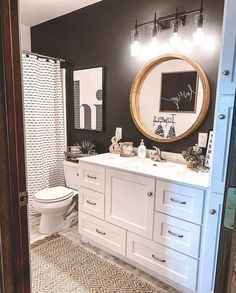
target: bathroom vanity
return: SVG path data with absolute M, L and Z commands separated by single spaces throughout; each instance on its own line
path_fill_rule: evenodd
M 123 158 L 116 154 L 109 153 L 81 159 L 79 163 L 79 232 L 83 241 L 88 241 L 119 257 L 165 282 L 184 292 L 205 292 L 200 283 L 207 267 L 203 266 L 204 251 L 206 232 L 205 222 L 210 215 L 207 205 L 209 177 L 208 173 L 195 172 L 187 168 L 185 164 L 168 161 L 164 163 L 152 161 L 149 157 L 145 159 L 131 158 Z

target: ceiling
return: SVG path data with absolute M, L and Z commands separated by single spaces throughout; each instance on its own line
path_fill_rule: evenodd
M 87 6 L 103 0 L 46 0 L 20 0 L 21 24 L 28 26 L 33 26 L 38 24 L 60 16 L 71 12 L 86 6 Z

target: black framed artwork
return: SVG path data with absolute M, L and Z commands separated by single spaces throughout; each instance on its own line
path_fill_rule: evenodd
M 103 117 L 104 83 L 104 69 L 103 65 L 98 67 L 86 68 L 83 69 L 73 70 L 73 82 L 74 104 L 74 128 L 77 129 L 99 131 L 103 131 Z
M 159 112 L 191 112 L 195 113 L 196 109 L 198 89 L 198 75 L 196 71 L 183 71 L 179 72 L 166 72 L 161 74 L 161 88 L 160 103 L 160 107 Z

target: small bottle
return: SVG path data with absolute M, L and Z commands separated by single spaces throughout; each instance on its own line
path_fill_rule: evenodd
M 138 149 L 138 158 L 146 158 L 146 148 L 144 144 L 143 140 L 142 138 L 139 146 Z

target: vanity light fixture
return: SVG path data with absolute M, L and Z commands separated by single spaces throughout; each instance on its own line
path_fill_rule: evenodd
M 196 31 L 193 35 L 193 39 L 195 44 L 197 45 L 201 45 L 204 41 L 205 33 L 204 35 L 203 27 L 204 23 L 207 19 L 206 15 L 204 14 L 203 13 L 203 0 L 201 0 L 200 9 L 198 14 L 196 15 L 195 15 L 194 19 L 197 27 Z
M 160 51 L 164 44 L 160 44 L 160 39 L 161 31 L 168 29 L 172 29 L 172 36 L 170 37 L 169 44 L 167 47 L 169 52 L 176 50 L 183 51 L 183 46 L 188 45 L 185 51 L 191 52 L 193 45 L 204 45 L 205 40 L 209 42 L 210 38 L 206 38 L 203 30 L 204 24 L 207 19 L 207 15 L 203 13 L 203 0 L 199 0 L 200 2 L 200 8 L 193 10 L 187 11 L 180 11 L 177 7 L 175 14 L 163 16 L 157 18 L 157 14 L 154 15 L 154 20 L 149 21 L 141 23 L 136 22 L 134 31 L 132 31 L 132 35 L 131 56 L 137 56 L 143 51 L 152 53 L 149 55 L 154 58 L 153 54 L 155 51 L 155 55 Z M 186 18 L 194 14 L 194 22 L 197 28 L 195 33 L 193 35 L 193 41 L 187 40 L 182 41 L 182 39 L 179 34 L 179 28 L 185 26 Z M 151 32 L 151 36 L 150 49 L 145 48 L 141 51 L 141 29 L 146 27 L 145 32 Z M 209 48 L 215 46 L 208 46 Z
M 140 52 L 141 46 L 140 48 L 139 36 L 140 34 L 138 30 L 137 18 L 136 20 L 135 29 L 133 37 L 133 43 L 131 45 L 131 56 L 138 56 Z
M 175 48 L 180 44 L 181 38 L 179 35 L 179 28 L 184 25 L 183 24 L 182 20 L 179 17 L 178 8 L 176 8 L 176 10 L 175 19 L 171 22 L 171 26 L 173 30 L 173 34 L 171 38 L 170 37 L 170 42 L 171 46 Z
M 153 23 L 152 38 L 152 45 L 156 45 L 154 46 L 158 45 L 158 32 L 162 31 L 161 30 L 161 29 L 158 24 L 157 21 L 157 17 L 155 12 L 155 14 Z

